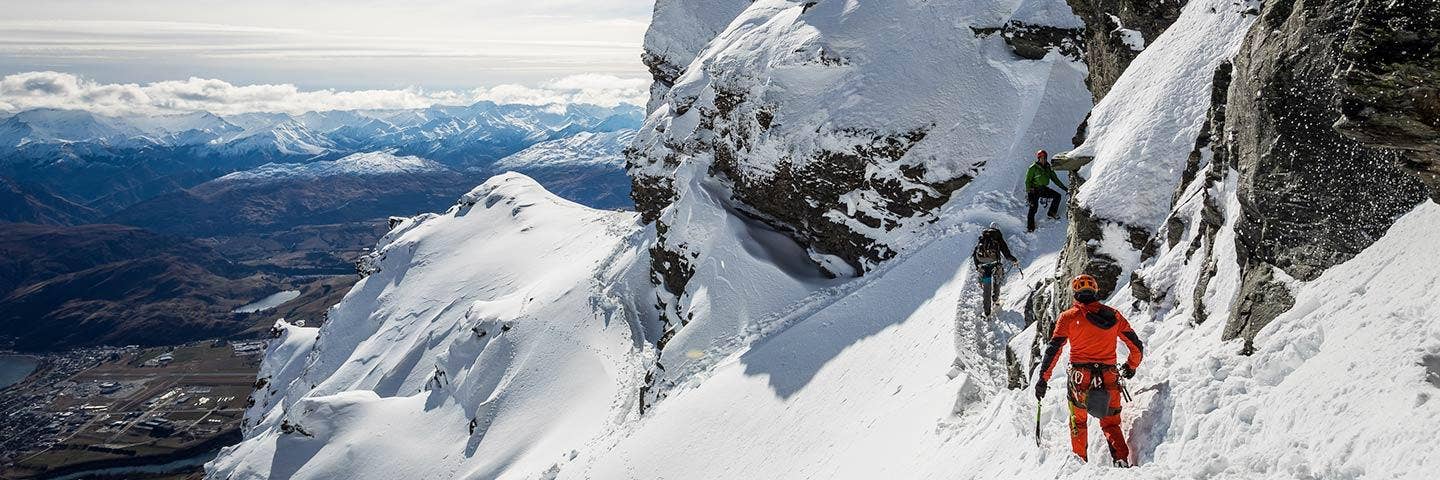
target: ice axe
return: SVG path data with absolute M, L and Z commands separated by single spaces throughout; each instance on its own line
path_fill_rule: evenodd
M 1035 439 L 1037 448 L 1041 448 L 1041 413 L 1043 405 L 1043 400 L 1037 400 L 1036 418 L 1035 425 Z

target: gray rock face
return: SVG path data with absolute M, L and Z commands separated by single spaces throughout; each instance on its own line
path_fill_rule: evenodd
M 1225 131 L 1231 134 L 1225 147 L 1240 172 L 1238 193 L 1242 214 L 1236 230 L 1243 279 L 1241 291 L 1225 330 L 1225 338 L 1245 338 L 1248 347 L 1258 330 L 1289 308 L 1293 301 L 1281 275 L 1304 281 L 1316 279 L 1326 268 L 1350 259 L 1381 236 L 1397 218 L 1423 200 L 1425 192 L 1417 180 L 1400 168 L 1403 153 L 1395 149 L 1378 148 L 1341 135 L 1332 126 L 1341 119 L 1339 106 L 1346 96 L 1338 79 L 1348 66 L 1341 52 L 1353 18 L 1364 2 L 1353 0 L 1308 1 L 1268 2 L 1235 59 L 1234 81 L 1229 88 Z
M 1104 226 L 1108 223 L 1115 223 L 1093 216 L 1087 209 L 1072 205 L 1069 211 L 1069 225 L 1066 244 L 1060 260 L 1060 277 L 1062 281 L 1057 283 L 1057 292 L 1062 296 L 1068 293 L 1068 279 L 1083 273 L 1094 276 L 1099 284 L 1101 297 L 1108 297 L 1118 288 L 1123 269 L 1118 260 L 1100 251 L 1096 240 L 1102 239 Z M 1127 241 L 1137 250 L 1144 250 L 1152 233 L 1143 228 L 1116 224 L 1125 229 L 1128 234 Z
M 1138 31 L 1146 42 L 1155 39 L 1177 19 L 1186 0 L 1067 0 L 1074 13 L 1082 19 L 1086 26 L 1084 33 L 1084 59 L 1089 69 L 1087 82 L 1096 103 L 1104 97 L 1129 64 L 1141 52 L 1125 42 L 1121 28 Z
M 837 256 L 846 262 L 855 273 L 864 272 L 868 266 L 894 257 L 895 251 L 860 234 L 826 214 L 846 211 L 844 197 L 853 192 L 864 192 L 877 200 L 878 207 L 890 214 L 889 218 L 877 218 L 862 211 L 849 212 L 849 217 L 871 228 L 888 231 L 900 226 L 894 219 L 928 215 L 971 179 L 967 176 L 939 182 L 926 182 L 924 164 L 900 166 L 909 183 L 866 175 L 868 170 L 897 163 L 913 145 L 925 137 L 926 131 L 917 130 L 899 134 L 853 131 L 843 133 L 853 139 L 852 148 L 820 150 L 812 160 L 799 166 L 781 164 L 774 175 L 761 177 L 747 175 L 736 164 L 736 149 L 743 148 L 744 136 L 715 145 L 716 160 L 710 173 L 729 182 L 738 210 L 773 227 L 818 253 Z M 833 276 L 842 272 L 826 272 Z
M 1396 0 L 1387 2 L 1369 1 L 1358 4 L 1351 28 L 1340 47 L 1339 57 L 1348 65 L 1340 74 L 1340 110 L 1342 115 L 1336 127 L 1342 134 L 1368 145 L 1402 150 L 1402 167 L 1415 172 L 1427 184 L 1431 198 L 1440 203 L 1440 0 Z
M 1201 191 L 1203 206 L 1198 225 L 1199 233 L 1187 248 L 1187 258 L 1201 263 L 1203 268 L 1192 293 L 1193 322 L 1197 324 L 1204 323 L 1210 315 L 1203 300 L 1211 281 L 1218 273 L 1218 260 L 1214 255 L 1216 237 L 1225 222 L 1219 206 L 1224 200 L 1216 196 L 1211 188 L 1222 182 L 1227 172 L 1236 168 L 1233 157 L 1224 145 L 1229 88 L 1233 80 L 1234 65 L 1226 61 L 1216 68 L 1213 78 L 1210 109 L 1207 113 L 1205 125 L 1197 139 L 1181 183 L 1175 194 L 1176 200 L 1192 181 L 1203 181 L 1207 187 Z M 1181 218 L 1173 216 L 1166 221 L 1167 246 L 1174 249 L 1182 237 L 1185 224 Z M 1207 155 L 1210 157 L 1203 178 L 1195 179 Z M 1201 257 L 1196 258 L 1197 251 Z

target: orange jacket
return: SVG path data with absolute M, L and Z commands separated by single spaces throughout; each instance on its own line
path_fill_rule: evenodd
M 1117 359 L 1116 348 L 1117 340 L 1125 343 L 1130 352 L 1126 363 L 1132 370 L 1138 368 L 1143 355 L 1143 344 L 1123 315 L 1114 309 L 1097 302 L 1085 304 L 1076 301 L 1073 306 L 1059 316 L 1052 337 L 1041 364 L 1043 368 L 1040 380 L 1044 382 L 1049 380 L 1058 359 L 1059 350 L 1068 342 L 1070 346 L 1070 363 L 1096 363 L 1115 366 Z

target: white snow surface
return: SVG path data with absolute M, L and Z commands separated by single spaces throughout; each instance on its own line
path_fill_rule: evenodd
M 691 63 L 707 44 L 719 34 L 750 4 L 751 0 L 724 0 L 704 1 L 682 0 L 656 0 L 651 22 L 653 27 L 647 30 L 644 40 L 646 53 L 656 56 L 669 66 L 676 68 L 683 68 Z M 647 111 L 654 111 L 668 90 L 657 82 L 652 85 Z
M 352 154 L 333 161 L 319 161 L 307 163 L 269 163 L 252 169 L 225 175 L 213 181 L 216 182 L 255 181 L 273 181 L 293 179 L 308 179 L 341 176 L 362 175 L 366 176 L 436 172 L 447 171 L 446 167 L 434 161 L 412 156 L 398 156 L 389 151 Z
M 580 165 L 622 167 L 625 163 L 623 151 L 635 138 L 635 130 L 620 130 L 611 132 L 580 132 L 568 137 L 538 143 L 498 161 L 494 164 L 494 168 L 507 169 L 516 169 L 579 166 Z
M 633 213 L 592 210 L 553 196 L 527 177 L 513 173 L 493 177 L 444 214 L 427 214 L 407 220 L 385 237 L 369 262 L 377 271 L 361 281 L 330 314 L 313 341 L 291 338 L 312 330 L 289 328 L 267 357 L 260 375 L 270 377 L 270 388 L 256 392 L 256 404 L 247 417 L 247 439 L 207 466 L 214 478 L 491 478 L 544 471 L 587 442 L 635 415 L 635 393 L 643 371 L 637 312 L 620 285 L 644 282 L 643 271 L 631 270 L 642 250 L 633 240 L 639 230 Z

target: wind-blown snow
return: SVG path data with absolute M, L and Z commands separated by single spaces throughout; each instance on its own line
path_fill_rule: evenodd
M 397 156 L 390 152 L 370 152 L 353 154 L 333 161 L 319 161 L 307 163 L 271 163 L 249 170 L 228 174 L 215 180 L 217 182 L 251 181 L 267 181 L 344 176 L 372 176 L 398 174 L 410 174 L 448 171 L 446 167 L 437 162 L 413 156 Z

